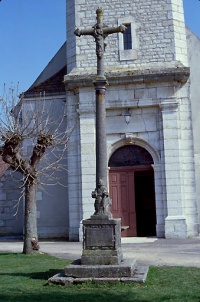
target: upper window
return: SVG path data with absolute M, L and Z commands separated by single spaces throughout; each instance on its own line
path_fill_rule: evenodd
M 131 16 L 125 16 L 127 17 L 120 18 L 118 21 L 118 25 L 123 24 L 127 27 L 126 32 L 125 30 L 124 34 L 119 33 L 119 53 L 120 61 L 125 61 L 136 60 L 137 58 L 138 39 L 136 35 L 136 29 L 135 31 L 136 26 L 135 25 L 135 21 L 133 17 Z
M 126 27 L 127 28 L 123 35 L 123 41 L 125 51 L 127 49 L 132 49 L 132 43 L 131 28 L 131 24 L 124 24 Z

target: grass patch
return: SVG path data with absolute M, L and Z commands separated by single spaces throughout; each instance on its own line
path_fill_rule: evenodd
M 0 253 L 0 301 L 5 302 L 38 302 L 69 301 L 78 302 L 96 302 L 100 301 L 107 302 L 133 302 L 165 302 L 200 302 L 200 268 L 172 267 L 151 267 L 149 271 L 147 280 L 145 284 L 134 284 L 100 285 L 86 284 L 68 287 L 52 285 L 47 285 L 47 279 L 64 268 L 70 261 L 49 256 L 45 254 L 40 254 L 28 255 L 9 253 Z

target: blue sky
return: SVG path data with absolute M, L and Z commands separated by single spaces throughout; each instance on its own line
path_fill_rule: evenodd
M 19 82 L 19 86 L 20 92 L 29 88 L 29 87 L 52 58 L 65 41 L 66 33 L 66 9 L 65 0 L 2 0 L 0 3 L 0 93 L 5 82 L 7 89 L 12 81 L 13 85 L 15 85 Z
M 0 96 L 5 82 L 8 89 L 12 82 L 15 87 L 19 81 L 19 88 L 20 92 L 28 89 L 41 72 L 65 41 L 66 34 L 65 25 L 65 0 L 2 0 L 0 3 Z M 200 0 L 183 0 L 184 4 L 186 25 L 200 37 Z

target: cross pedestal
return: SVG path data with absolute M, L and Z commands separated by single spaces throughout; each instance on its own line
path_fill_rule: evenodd
M 121 219 L 110 219 L 107 217 L 103 218 L 93 215 L 91 218 L 83 221 L 83 248 L 81 260 L 81 264 L 86 265 L 117 265 L 121 263 L 123 259 L 121 247 Z
M 99 75 L 93 83 L 95 87 L 96 95 L 96 189 L 92 192 L 92 196 L 95 200 L 94 206 L 95 210 L 94 214 L 88 219 L 82 221 L 83 227 L 83 247 L 81 260 L 81 264 L 86 265 L 117 265 L 122 262 L 121 237 L 121 219 L 113 219 L 110 210 L 111 200 L 109 197 L 107 186 L 107 154 L 106 131 L 106 121 L 105 98 L 105 94 L 107 82 L 105 77 Z
M 106 37 L 110 34 L 121 32 L 122 34 L 126 29 L 125 25 L 121 25 L 118 27 L 108 28 L 103 22 L 103 10 L 99 7 L 96 12 L 97 16 L 97 23 L 91 28 L 83 30 L 77 29 L 76 28 L 75 33 L 77 36 L 90 35 L 94 37 L 96 44 L 97 68 L 97 75 L 93 83 L 95 87 L 96 97 L 96 187 L 91 196 L 95 199 L 94 208 L 95 206 L 95 211 L 91 218 L 83 221 L 83 250 L 81 260 L 81 264 L 99 265 L 120 264 L 122 260 L 121 241 L 121 219 L 113 219 L 109 208 L 112 200 L 109 197 L 107 186 L 107 153 L 106 130 L 105 90 L 108 83 L 104 73 L 104 53 L 106 45 L 104 41 Z

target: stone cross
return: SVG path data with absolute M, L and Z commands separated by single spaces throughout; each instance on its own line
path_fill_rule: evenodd
M 125 33 L 126 28 L 123 24 L 118 27 L 107 27 L 103 22 L 103 11 L 101 7 L 96 10 L 97 18 L 97 22 L 92 28 L 81 30 L 77 28 L 74 33 L 78 36 L 86 35 L 90 35 L 94 37 L 96 45 L 97 67 L 97 75 L 93 83 L 95 87 L 96 95 L 96 188 L 94 192 L 92 192 L 92 197 L 95 198 L 95 215 L 104 215 L 109 216 L 110 214 L 109 209 L 108 211 L 109 197 L 107 191 L 107 153 L 106 130 L 106 120 L 105 99 L 105 95 L 106 87 L 108 83 L 106 78 L 104 74 L 104 54 L 106 45 L 105 43 L 105 39 L 109 34 L 118 33 L 118 32 Z M 103 190 L 101 189 L 103 186 Z

